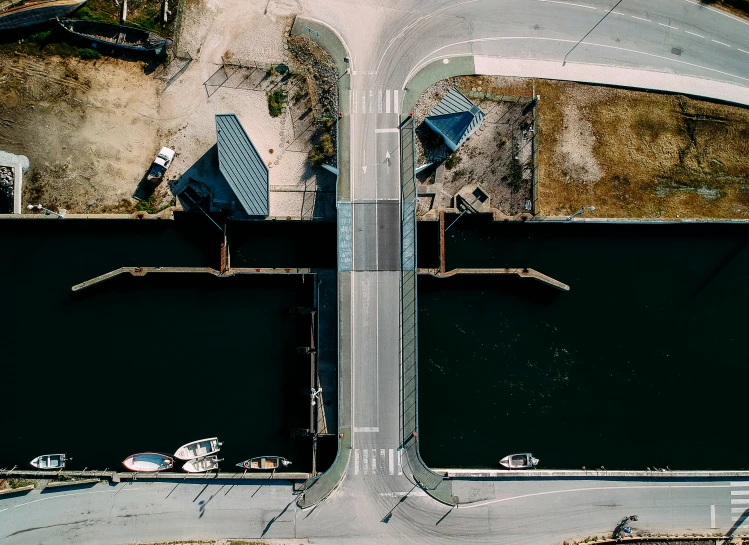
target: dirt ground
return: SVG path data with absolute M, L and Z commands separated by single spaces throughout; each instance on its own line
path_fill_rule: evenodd
M 534 90 L 541 98 L 538 108 L 540 124 L 539 213 L 543 215 L 569 215 L 584 206 L 595 206 L 597 210 L 585 216 L 653 218 L 749 218 L 749 109 L 693 100 L 682 96 L 640 92 L 570 83 L 512 78 L 482 78 L 472 78 L 475 84 L 496 92 L 529 94 Z
M 445 168 L 425 170 L 423 175 L 419 175 L 419 215 L 425 215 L 428 211 L 454 207 L 454 196 L 465 186 L 478 183 L 491 199 L 491 206 L 506 216 L 516 216 L 524 212 L 526 202 L 530 200 L 532 172 L 532 134 L 529 130 L 533 119 L 533 109 L 518 95 L 518 100 L 502 101 L 467 97 L 484 112 L 485 116 L 481 126 L 452 154 L 439 136 L 423 122 L 429 110 L 436 106 L 449 90 L 456 87 L 467 96 L 472 91 L 484 91 L 482 87 L 473 85 L 473 78 L 451 78 L 432 85 L 425 91 L 414 109 L 414 116 L 419 121 L 416 129 L 418 164 L 432 163 L 436 164 L 443 163 Z M 513 178 L 513 166 L 517 169 Z

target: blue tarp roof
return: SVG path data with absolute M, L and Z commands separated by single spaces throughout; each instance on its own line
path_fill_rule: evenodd
M 445 95 L 440 103 L 430 111 L 425 121 L 430 128 L 442 136 L 447 146 L 454 152 L 481 124 L 485 114 L 458 90 L 454 87 Z
M 223 175 L 247 214 L 251 216 L 269 216 L 269 186 L 268 169 L 235 114 L 216 114 L 217 141 L 219 164 L 219 169 Z

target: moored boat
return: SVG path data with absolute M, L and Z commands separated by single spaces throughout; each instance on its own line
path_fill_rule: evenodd
M 137 51 L 161 51 L 165 46 L 170 45 L 171 41 L 147 30 L 114 24 L 67 19 L 58 19 L 58 24 L 69 33 L 100 44 Z
M 239 467 L 246 469 L 273 470 L 291 465 L 291 461 L 279 456 L 262 456 L 258 457 L 252 458 L 236 464 Z
M 55 470 L 63 469 L 65 467 L 68 460 L 66 454 L 49 454 L 36 457 L 30 462 L 32 466 L 38 469 Z
M 167 470 L 172 468 L 174 464 L 173 458 L 166 455 L 155 453 L 140 453 L 131 455 L 122 462 L 126 469 L 135 472 L 158 472 Z
M 531 469 L 537 466 L 539 462 L 539 459 L 533 457 L 531 453 L 524 453 L 520 454 L 515 454 L 506 456 L 499 461 L 501 465 L 509 469 Z
M 181 460 L 189 460 L 200 457 L 208 456 L 219 452 L 222 444 L 216 436 L 212 438 L 202 439 L 188 443 L 182 446 L 175 452 L 174 456 Z
M 186 462 L 182 467 L 183 470 L 189 473 L 198 473 L 210 471 L 217 469 L 220 461 L 215 455 L 192 459 Z
M 13 3 L 8 7 L 4 9 L 0 8 L 0 30 L 10 30 L 47 22 L 56 18 L 66 16 L 82 6 L 86 0 L 44 0 L 36 1 L 32 0 Z

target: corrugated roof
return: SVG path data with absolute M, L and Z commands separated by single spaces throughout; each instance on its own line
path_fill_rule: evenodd
M 247 214 L 251 216 L 267 216 L 269 212 L 269 192 L 268 169 L 235 114 L 216 114 L 217 142 L 218 146 L 219 168 Z
M 446 144 L 454 151 L 481 125 L 485 114 L 455 87 L 447 93 L 436 107 L 429 111 L 429 114 L 425 121 L 436 132 L 443 136 Z

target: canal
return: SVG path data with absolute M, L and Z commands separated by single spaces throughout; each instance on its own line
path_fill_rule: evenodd
M 419 277 L 419 395 L 421 455 L 430 467 L 497 467 L 500 457 L 514 452 L 532 452 L 545 468 L 607 468 L 748 469 L 741 409 L 749 397 L 748 315 L 749 225 L 645 225 L 526 223 L 493 223 L 486 218 L 466 216 L 446 233 L 446 270 L 461 267 L 530 267 L 568 284 L 572 290 L 564 293 L 531 280 L 500 276 L 437 278 Z M 435 260 L 437 230 L 431 225 L 429 235 L 421 234 L 420 259 Z

